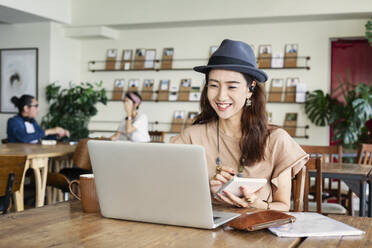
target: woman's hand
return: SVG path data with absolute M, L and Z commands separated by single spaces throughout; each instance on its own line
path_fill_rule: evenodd
M 254 193 L 247 193 L 247 188 L 242 186 L 241 188 L 240 186 L 241 192 L 242 190 L 243 197 L 239 197 L 235 195 L 228 191 L 223 191 L 224 194 L 217 194 L 217 195 L 222 201 L 234 206 L 246 208 L 251 208 L 266 209 L 267 207 L 267 203 L 258 198 L 258 191 Z
M 231 168 L 222 166 L 220 171 L 214 176 L 210 179 L 210 188 L 212 195 L 215 195 L 223 184 L 224 184 L 231 179 L 231 177 L 235 174 L 233 169 Z M 218 198 L 217 200 L 219 200 Z

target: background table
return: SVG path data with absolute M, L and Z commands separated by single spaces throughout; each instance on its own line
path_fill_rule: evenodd
M 371 178 L 372 166 L 358 164 L 344 163 L 322 163 L 322 174 L 324 178 L 331 178 L 343 180 L 347 185 L 354 193 L 360 197 L 359 214 L 361 216 L 365 216 L 366 204 L 367 190 L 366 192 L 367 183 L 369 186 L 369 192 L 372 192 L 372 185 Z M 369 194 L 368 209 L 368 216 L 372 218 L 372 194 Z M 313 170 L 309 171 L 310 176 L 316 177 L 316 172 Z
M 15 192 L 15 207 L 17 211 L 22 211 L 24 208 L 24 198 L 23 194 L 24 188 L 24 182 L 25 174 L 28 168 L 30 168 L 34 171 L 36 188 L 36 199 L 35 204 L 37 208 L 44 205 L 45 192 L 48 168 L 48 162 L 49 158 L 56 157 L 64 156 L 73 154 L 76 146 L 72 145 L 65 144 L 49 145 L 33 144 L 11 143 L 6 144 L 0 144 L 0 155 L 8 155 L 27 156 L 27 161 L 25 166 L 25 170 L 21 182 L 20 191 Z

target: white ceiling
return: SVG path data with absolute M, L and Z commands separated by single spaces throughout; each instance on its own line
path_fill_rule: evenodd
M 38 16 L 34 15 L 21 11 L 9 8 L 2 6 L 0 6 L 0 23 L 5 23 L 9 24 L 18 23 L 25 23 L 40 22 L 44 22 L 49 21 L 51 20 Z

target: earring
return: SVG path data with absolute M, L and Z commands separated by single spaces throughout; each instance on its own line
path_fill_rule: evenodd
M 250 98 L 247 98 L 246 101 L 246 105 L 245 103 L 246 107 L 252 106 L 251 105 L 252 103 Z

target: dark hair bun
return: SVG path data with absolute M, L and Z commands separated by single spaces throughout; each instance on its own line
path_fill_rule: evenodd
M 14 95 L 11 99 L 11 101 L 17 108 L 19 104 L 19 98 L 15 96 Z

